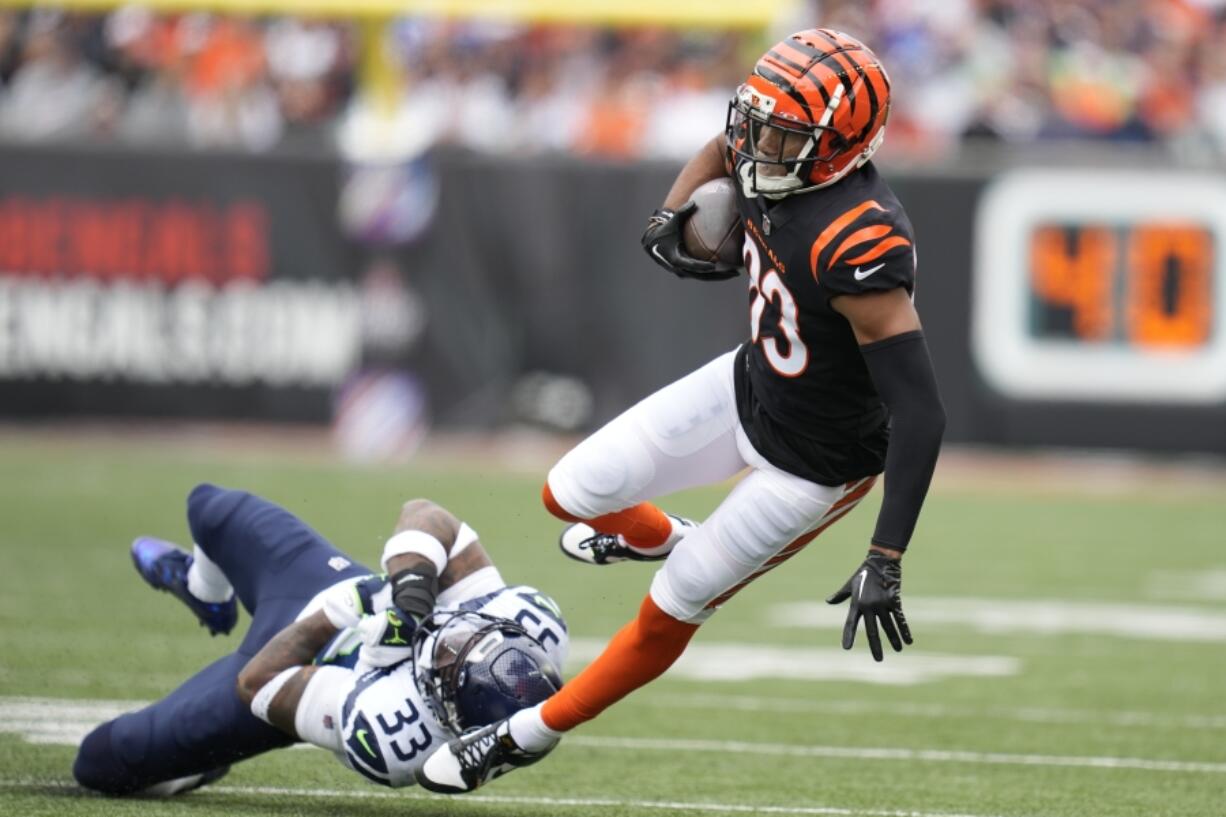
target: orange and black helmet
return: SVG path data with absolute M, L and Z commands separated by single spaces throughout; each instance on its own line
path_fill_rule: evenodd
M 882 142 L 890 107 L 890 82 L 886 71 L 872 51 L 853 37 L 830 29 L 810 29 L 788 36 L 765 53 L 730 102 L 726 133 L 729 160 L 748 197 L 760 195 L 776 198 L 828 186 L 868 161 Z

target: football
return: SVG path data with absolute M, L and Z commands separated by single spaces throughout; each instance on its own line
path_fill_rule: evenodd
M 737 205 L 735 185 L 731 178 L 718 178 L 700 185 L 690 197 L 697 207 L 683 225 L 683 240 L 685 249 L 694 258 L 706 261 L 718 261 L 739 267 L 743 265 L 742 248 L 744 231 Z

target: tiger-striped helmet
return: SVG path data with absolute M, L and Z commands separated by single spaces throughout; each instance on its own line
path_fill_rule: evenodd
M 848 35 L 829 29 L 810 29 L 788 36 L 765 53 L 730 102 L 726 130 L 728 159 L 748 198 L 759 195 L 776 198 L 826 187 L 867 162 L 882 142 L 890 107 L 890 79 L 877 57 L 862 43 Z

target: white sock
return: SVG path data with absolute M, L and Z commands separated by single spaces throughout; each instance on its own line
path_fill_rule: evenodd
M 512 738 L 519 747 L 528 752 L 541 752 L 550 748 L 559 741 L 563 734 L 546 726 L 540 714 L 543 703 L 531 708 L 520 710 L 511 716 L 508 726 Z
M 198 599 L 207 603 L 225 602 L 233 596 L 233 589 L 223 571 L 209 559 L 199 545 L 195 545 L 192 564 L 189 568 L 187 578 L 188 591 Z

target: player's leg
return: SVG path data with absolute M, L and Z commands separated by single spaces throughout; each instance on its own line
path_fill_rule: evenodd
M 600 656 L 539 709 L 539 730 L 528 715 L 511 722 L 513 731 L 518 725 L 525 735 L 526 748 L 535 748 L 533 736 L 542 741 L 591 719 L 625 695 L 659 676 L 680 656 L 699 625 L 743 586 L 797 553 L 820 532 L 854 508 L 871 487 L 873 478 L 837 487 L 820 486 L 771 468 L 757 468 L 737 485 L 712 515 L 680 542 L 656 576 L 637 618 L 619 632 Z
M 176 787 L 189 788 L 212 779 L 232 763 L 294 742 L 288 735 L 254 717 L 236 694 L 236 678 L 248 657 L 236 653 L 224 657 L 202 670 L 165 698 L 149 706 L 98 726 L 82 741 L 73 768 L 74 776 L 83 787 L 110 794 L 129 794 L 144 791 L 155 785 L 175 781 L 175 785 L 162 787 L 165 793 L 172 793 Z
M 346 578 L 370 574 L 369 569 L 339 551 L 297 517 L 273 503 L 249 493 L 202 484 L 189 494 L 187 505 L 189 527 L 196 544 L 195 558 L 167 542 L 146 538 L 138 539 L 131 550 L 139 572 L 152 586 L 171 591 L 213 632 L 230 630 L 236 613 L 230 612 L 229 625 L 220 631 L 212 614 L 220 605 L 206 603 L 196 595 L 192 576 L 204 571 L 213 587 L 223 586 L 239 598 L 254 618 L 240 651 L 250 655 L 298 613 L 317 593 Z M 260 610 L 272 599 L 277 608 L 262 616 Z
M 231 490 L 203 483 L 192 490 L 187 500 L 187 517 L 193 539 L 233 586 L 244 607 L 254 614 L 262 598 L 283 597 L 287 588 L 286 575 L 292 568 L 298 589 L 306 590 L 305 596 L 308 600 L 315 592 L 347 576 L 366 574 L 370 571 L 336 548 L 298 517 L 272 502 L 245 491 Z
M 662 557 L 689 527 L 684 521 L 665 514 L 647 499 L 682 489 L 724 480 L 743 469 L 746 464 L 737 447 L 736 431 L 739 426 L 733 383 L 734 352 L 730 352 L 639 402 L 579 444 L 551 469 L 542 496 L 548 511 L 569 522 L 586 521 L 594 531 L 620 536 L 632 551 Z M 564 541 L 563 547 L 570 555 L 582 558 Z
M 173 543 L 152 537 L 141 536 L 132 543 L 130 554 L 139 575 L 153 588 L 171 593 L 188 607 L 202 626 L 206 626 L 211 635 L 228 634 L 237 623 L 238 611 L 233 589 L 224 575 L 197 545 L 193 554 L 189 554 Z
M 489 777 L 488 770 L 503 765 L 527 765 L 547 753 L 566 731 L 597 716 L 607 707 L 659 676 L 678 659 L 699 626 L 715 609 L 753 579 L 795 554 L 821 531 L 850 511 L 871 488 L 873 477 L 838 487 L 820 486 L 779 471 L 762 460 L 741 433 L 738 438 L 744 455 L 755 467 L 704 523 L 681 540 L 657 575 L 637 617 L 618 632 L 600 656 L 547 701 L 477 733 L 461 737 L 433 754 L 419 773 L 419 783 L 435 791 L 456 792 L 473 790 Z

